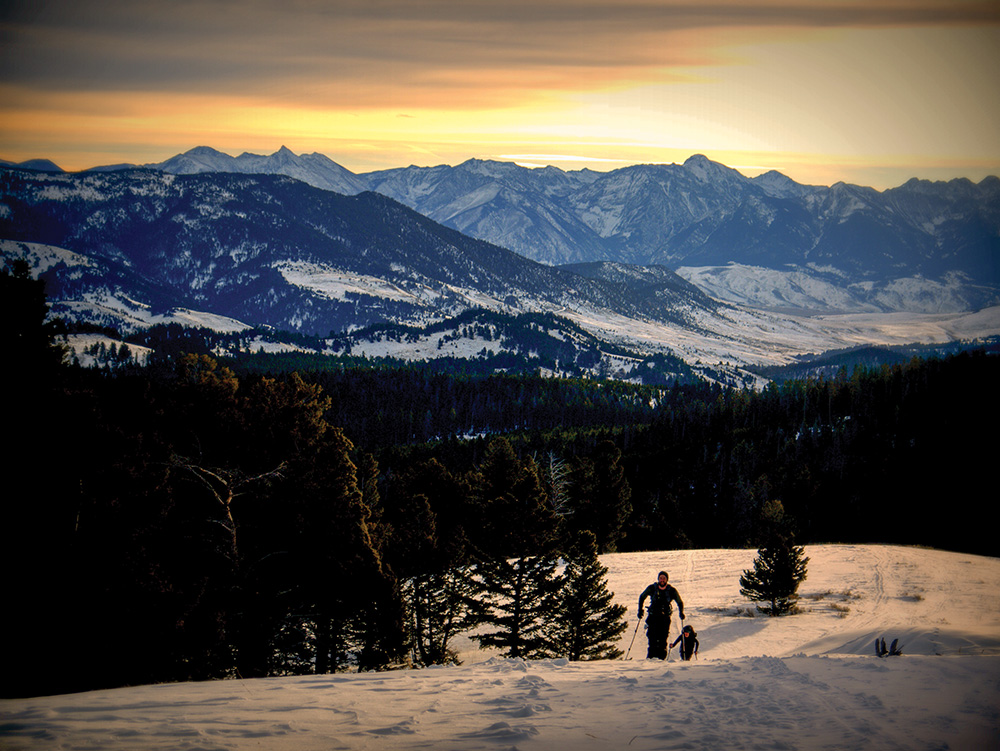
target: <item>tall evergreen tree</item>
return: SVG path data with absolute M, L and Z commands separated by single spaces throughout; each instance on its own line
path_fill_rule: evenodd
M 551 637 L 558 606 L 556 595 L 561 585 L 561 577 L 557 574 L 558 557 L 554 548 L 556 521 L 542 483 L 538 466 L 530 458 L 522 461 L 517 458 L 509 442 L 504 439 L 496 439 L 488 446 L 477 484 L 489 534 L 480 547 L 484 554 L 477 569 L 482 588 L 481 617 L 492 629 L 473 637 L 483 646 L 498 648 L 506 656 L 530 659 L 555 655 L 556 650 Z
M 4 321 L 0 333 L 0 351 L 4 352 L 6 361 L 16 367 L 5 367 L 2 372 L 4 380 L 11 377 L 21 379 L 25 385 L 34 386 L 37 379 L 42 378 L 47 381 L 66 360 L 67 348 L 60 339 L 66 328 L 61 319 L 48 320 L 49 310 L 44 280 L 32 278 L 29 264 L 21 258 L 10 262 L 5 260 L 0 271 L 0 320 Z
M 87 462 L 76 444 L 76 429 L 86 442 L 85 417 L 72 426 L 72 413 L 81 410 L 68 402 L 63 386 L 65 347 L 58 341 L 59 323 L 47 320 L 49 309 L 42 280 L 33 280 L 27 261 L 19 260 L 0 264 L 0 351 L 5 359 L 0 371 L 0 396 L 3 400 L 3 417 L 0 426 L 4 449 L 0 454 L 0 469 L 5 480 L 0 507 L 0 566 L 4 592 L 5 616 L 0 621 L 0 645 L 5 677 L 0 695 L 31 692 L 39 686 L 69 691 L 89 686 L 84 681 L 62 680 L 77 645 L 71 643 L 65 628 L 77 596 L 75 574 L 82 566 L 74 548 L 79 511 L 78 468 Z
M 472 482 L 482 519 L 476 542 L 479 554 L 487 557 L 506 558 L 522 555 L 532 555 L 550 548 L 554 540 L 557 524 L 557 519 L 549 503 L 537 464 L 530 458 L 521 461 L 516 455 L 509 441 L 503 438 L 497 438 L 490 442 L 479 470 Z
M 741 594 L 754 602 L 767 602 L 766 606 L 758 606 L 758 610 L 772 616 L 779 616 L 792 612 L 796 603 L 799 584 L 806 578 L 808 558 L 804 556 L 804 548 L 794 545 L 793 538 L 780 501 L 770 500 L 765 503 L 761 514 L 764 527 L 764 545 L 759 549 L 751 570 L 745 570 L 740 578 Z
M 386 557 L 398 582 L 406 613 L 408 645 L 414 664 L 423 665 L 457 662 L 457 655 L 449 643 L 458 633 L 469 630 L 476 625 L 474 601 L 477 590 L 468 562 L 463 517 L 467 489 L 437 460 L 417 464 L 392 479 L 388 486 L 385 517 L 388 534 Z
M 623 654 L 616 646 L 618 638 L 627 627 L 624 618 L 626 607 L 613 602 L 613 595 L 607 588 L 607 569 L 599 562 L 596 540 L 592 532 L 584 531 L 578 535 L 570 552 L 560 596 L 560 606 L 555 635 L 561 654 L 566 654 L 570 660 L 616 659 Z
M 353 446 L 339 429 L 331 429 L 326 440 L 319 446 L 309 472 L 303 478 L 303 493 L 298 497 L 300 518 L 304 525 L 299 537 L 304 568 L 299 586 L 316 629 L 316 672 L 331 672 L 345 668 L 352 654 L 357 655 L 359 669 L 373 669 L 394 662 L 401 657 L 403 621 L 398 595 L 380 549 L 369 530 L 371 510 L 365 506 L 363 494 L 357 483 L 356 468 L 349 456 Z

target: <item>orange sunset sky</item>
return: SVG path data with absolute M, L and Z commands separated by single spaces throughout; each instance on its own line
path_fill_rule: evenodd
M 884 189 L 911 178 L 944 179 L 1000 174 L 1000 0 L 788 0 L 750 3 L 731 0 L 331 0 L 173 0 L 156 4 L 126 0 L 5 0 L 0 6 L 0 158 L 13 161 L 45 157 L 70 170 L 121 162 L 154 163 L 201 144 L 230 153 L 271 153 L 284 144 L 297 153 L 320 151 L 355 172 L 411 165 L 456 164 L 471 157 L 516 161 L 522 164 L 607 170 L 633 163 L 679 162 L 698 152 L 750 175 L 777 168 L 799 182 L 828 185 L 840 180 Z

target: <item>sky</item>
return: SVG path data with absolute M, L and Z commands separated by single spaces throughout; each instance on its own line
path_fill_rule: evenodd
M 131 0 L 5 0 L 0 6 L 0 160 L 50 159 L 69 171 L 117 163 L 153 163 L 202 144 L 230 153 L 271 153 L 283 145 L 298 153 L 320 152 L 356 173 L 413 165 L 457 164 L 472 157 L 573 169 L 611 170 L 628 164 L 681 162 L 698 152 L 751 176 L 775 168 L 801 183 L 829 185 L 840 180 L 885 189 L 912 178 L 978 180 L 1000 172 L 1000 0 L 707 0 L 174 0 L 168 3 L 138 3 Z

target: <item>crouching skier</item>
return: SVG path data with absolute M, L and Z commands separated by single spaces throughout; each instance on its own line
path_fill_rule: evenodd
M 677 603 L 681 620 L 684 621 L 684 606 L 677 590 L 668 584 L 668 575 L 664 570 L 658 573 L 657 581 L 645 589 L 639 597 L 638 606 L 639 619 L 643 616 L 645 599 L 650 598 L 649 613 L 646 621 L 648 644 L 647 658 L 667 659 L 667 646 L 672 610 L 671 599 Z
M 696 633 L 691 625 L 684 625 L 680 635 L 670 645 L 671 649 L 679 643 L 681 644 L 680 651 L 681 658 L 684 660 L 690 660 L 693 655 L 697 655 L 699 644 Z

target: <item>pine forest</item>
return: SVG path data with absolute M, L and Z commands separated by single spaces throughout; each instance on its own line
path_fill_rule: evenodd
M 4 627 L 9 685 L 26 695 L 165 681 L 377 669 L 454 662 L 451 638 L 476 626 L 479 642 L 510 656 L 613 657 L 623 618 L 604 595 L 598 554 L 619 551 L 761 546 L 767 541 L 768 513 L 779 503 L 797 545 L 822 542 L 903 543 L 994 555 L 1000 551 L 985 517 L 1000 406 L 1000 358 L 978 351 L 771 384 L 757 391 L 695 380 L 654 385 L 342 362 L 334 367 L 271 358 L 217 359 L 195 340 L 140 367 L 124 356 L 118 365 L 87 369 L 67 364 L 56 324 L 46 323 L 44 288 L 17 271 L 2 275 L 6 484 L 0 526 L 7 585 Z

